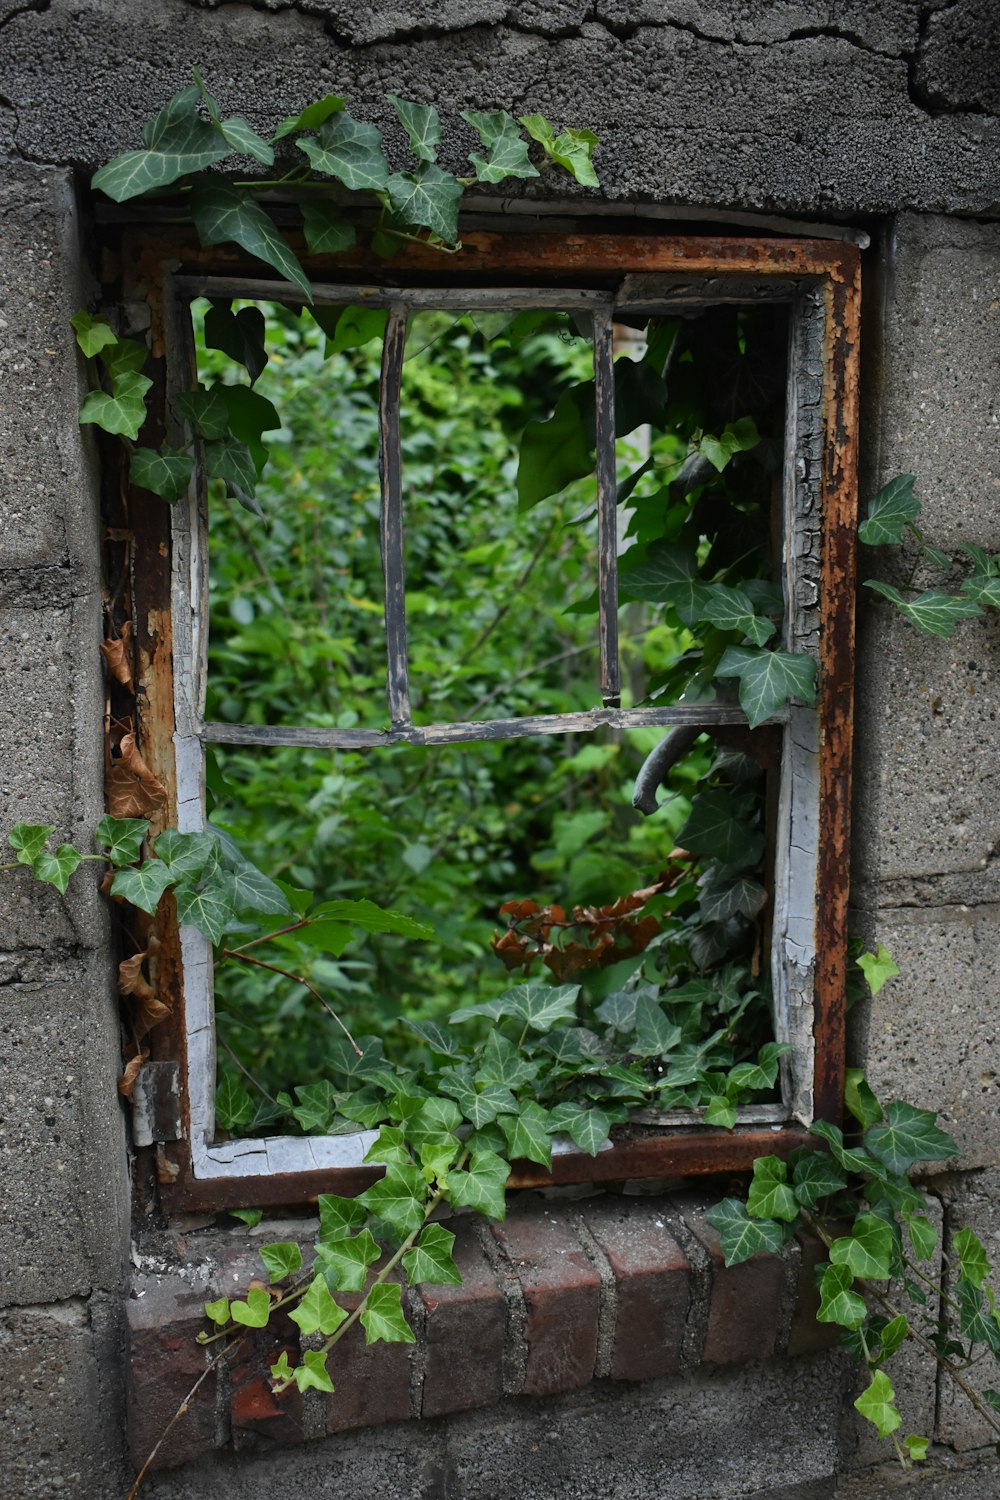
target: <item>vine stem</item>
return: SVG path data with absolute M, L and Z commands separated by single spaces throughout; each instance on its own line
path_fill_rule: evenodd
M 235 1342 L 225 1346 L 212 1359 L 186 1394 L 172 1417 L 145 1460 L 128 1493 L 126 1500 L 134 1500 L 157 1453 L 177 1422 L 187 1413 L 191 1402 L 201 1385 L 235 1346 Z
M 339 1027 L 359 1058 L 364 1054 L 345 1024 L 321 994 L 308 980 L 289 971 L 251 956 L 237 949 L 224 948 L 222 952 L 224 957 L 231 958 L 239 962 L 261 968 L 277 974 L 305 988 L 321 1005 Z

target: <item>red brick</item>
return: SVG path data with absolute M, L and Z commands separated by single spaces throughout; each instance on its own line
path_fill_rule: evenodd
M 127 1301 L 130 1352 L 127 1402 L 129 1442 L 134 1465 L 141 1467 L 219 1346 L 198 1346 L 195 1336 L 207 1327 L 202 1304 L 212 1293 L 194 1292 L 188 1283 L 172 1278 L 139 1277 L 136 1286 L 138 1296 Z M 217 1447 L 225 1427 L 217 1410 L 219 1383 L 217 1370 L 212 1372 L 204 1381 L 152 1464 L 153 1469 L 165 1469 L 203 1457 Z
M 579 1240 L 557 1210 L 543 1209 L 535 1202 L 513 1210 L 505 1224 L 492 1226 L 492 1231 L 519 1279 L 526 1309 L 526 1370 L 522 1393 L 528 1395 L 547 1395 L 582 1387 L 593 1379 L 596 1359 L 600 1294 L 600 1281 Z
M 670 1234 L 654 1201 L 605 1198 L 583 1207 L 583 1217 L 610 1264 L 616 1283 L 616 1311 L 609 1375 L 616 1380 L 643 1380 L 676 1373 L 680 1370 L 682 1346 L 691 1297 L 690 1268 L 685 1255 Z
M 303 1397 L 294 1385 L 279 1396 L 271 1390 L 270 1367 L 278 1361 L 283 1350 L 287 1354 L 289 1363 L 294 1366 L 300 1362 L 300 1349 L 297 1326 L 283 1309 L 273 1313 L 266 1328 L 255 1332 L 241 1343 L 230 1372 L 230 1410 L 233 1444 L 236 1449 L 303 1442 Z
M 501 1399 L 505 1319 L 505 1300 L 471 1224 L 460 1220 L 453 1227 L 457 1238 L 452 1253 L 463 1279 L 461 1285 L 422 1285 L 418 1290 L 426 1312 L 425 1331 L 425 1364 L 421 1416 L 431 1417 L 493 1404 Z
M 802 1235 L 800 1239 L 801 1249 L 801 1267 L 794 1313 L 786 1353 L 792 1356 L 823 1351 L 839 1343 L 841 1330 L 837 1325 L 817 1322 L 815 1317 L 821 1301 L 815 1283 L 814 1273 L 817 1266 L 828 1259 L 828 1253 L 822 1242 L 812 1236 Z
M 718 1365 L 745 1363 L 769 1357 L 774 1351 L 785 1286 L 785 1266 L 780 1257 L 767 1253 L 759 1253 L 737 1266 L 726 1268 L 718 1234 L 706 1221 L 702 1211 L 685 1209 L 685 1220 L 710 1255 L 712 1263 L 712 1280 L 707 1332 L 702 1357 L 704 1363 Z
M 331 1433 L 405 1420 L 411 1417 L 410 1390 L 410 1358 L 412 1344 L 377 1342 L 369 1346 L 365 1341 L 365 1331 L 359 1319 L 332 1349 L 327 1366 L 335 1388 L 334 1394 L 327 1397 L 327 1432 Z M 336 1300 L 350 1312 L 361 1302 L 361 1294 L 338 1294 Z M 405 1313 L 408 1295 L 404 1292 L 403 1300 Z

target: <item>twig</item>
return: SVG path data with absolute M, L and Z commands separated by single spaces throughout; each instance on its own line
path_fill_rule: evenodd
M 273 1105 L 277 1108 L 276 1101 L 265 1088 L 241 1062 L 233 1050 L 217 1030 L 217 1039 L 237 1068 L 250 1083 L 255 1088 Z
M 188 1410 L 192 1400 L 203 1382 L 222 1360 L 236 1345 L 230 1344 L 223 1347 L 207 1366 L 184 1397 L 170 1421 L 164 1429 L 142 1466 L 128 1493 L 126 1500 L 134 1500 L 152 1463 L 162 1445 L 175 1425 Z
M 307 989 L 321 1005 L 340 1028 L 358 1057 L 362 1057 L 363 1053 L 346 1026 L 339 1016 L 315 987 L 303 977 L 295 975 L 289 971 L 250 956 L 235 949 L 222 949 L 223 956 L 273 972 Z

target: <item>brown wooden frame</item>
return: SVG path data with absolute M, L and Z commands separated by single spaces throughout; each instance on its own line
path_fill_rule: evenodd
M 360 250 L 306 266 L 314 280 L 356 284 L 360 301 L 368 288 L 391 300 L 393 290 L 544 286 L 571 297 L 575 287 L 631 295 L 630 308 L 645 297 L 657 306 L 677 300 L 713 304 L 772 297 L 795 304 L 808 298 L 814 313 L 814 343 L 793 353 L 792 384 L 818 415 L 811 453 L 798 453 L 791 430 L 786 465 L 810 472 L 818 529 L 819 837 L 815 907 L 811 1111 L 817 1118 L 839 1119 L 843 1084 L 852 706 L 860 262 L 855 246 L 826 240 L 570 232 L 474 234 L 450 257 L 414 244 L 387 264 Z M 280 1149 L 262 1172 L 247 1169 L 214 1178 L 194 1175 L 183 966 L 179 930 L 168 919 L 161 937 L 157 988 L 171 1006 L 170 1016 L 150 1034 L 152 1055 L 137 1079 L 137 1143 L 155 1146 L 162 1203 L 170 1211 L 301 1203 L 324 1191 L 358 1192 L 382 1172 L 376 1165 L 282 1171 Z M 149 330 L 155 365 L 154 412 L 142 441 L 184 441 L 167 416 L 167 385 L 192 379 L 187 301 L 214 277 L 238 282 L 241 297 L 302 298 L 230 248 L 199 249 L 189 229 L 127 229 L 109 232 L 126 322 Z M 192 660 L 191 623 L 171 619 L 172 573 L 178 566 L 169 508 L 141 494 L 127 502 L 132 545 L 130 584 L 136 660 L 138 738 L 144 758 L 170 793 L 161 824 L 186 826 L 177 787 L 190 786 L 191 771 L 178 764 L 193 748 L 176 730 L 174 660 Z M 531 1163 L 515 1163 L 511 1186 L 745 1170 L 760 1153 L 784 1155 L 807 1139 L 804 1116 L 796 1123 L 763 1110 L 755 1123 L 727 1131 L 690 1123 L 680 1129 L 636 1124 L 615 1130 L 613 1145 L 594 1158 L 570 1149 L 555 1155 L 551 1175 Z M 611 659 L 614 622 L 602 613 L 603 662 Z M 614 715 L 616 684 L 606 670 L 602 684 L 608 718 Z M 656 721 L 683 723 L 684 711 Z M 198 693 L 198 683 L 185 682 L 184 694 Z M 746 722 L 730 709 L 727 722 Z

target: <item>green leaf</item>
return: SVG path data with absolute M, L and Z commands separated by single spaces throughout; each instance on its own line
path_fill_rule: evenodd
M 297 1323 L 303 1335 L 318 1333 L 327 1336 L 333 1334 L 347 1316 L 346 1311 L 333 1299 L 323 1275 L 316 1275 L 296 1307 L 289 1311 L 288 1316 Z
M 550 1125 L 556 1130 L 566 1133 L 581 1150 L 595 1158 L 608 1140 L 612 1122 L 609 1115 L 599 1107 L 589 1108 L 573 1103 L 558 1104 L 550 1113 Z
M 302 1353 L 302 1364 L 294 1368 L 292 1372 L 298 1391 L 302 1393 L 309 1389 L 316 1389 L 330 1394 L 335 1390 L 328 1372 L 326 1362 L 328 1355 L 322 1350 L 306 1349 Z
M 498 1122 L 506 1137 L 510 1159 L 525 1159 L 537 1162 L 550 1171 L 552 1154 L 548 1112 L 532 1099 L 522 1103 L 517 1115 L 499 1115 Z
M 755 646 L 761 646 L 775 633 L 776 627 L 772 621 L 756 614 L 751 599 L 743 590 L 716 583 L 705 586 L 703 592 L 695 603 L 699 618 L 722 630 L 739 632 L 750 639 Z
M 563 490 L 568 484 L 591 473 L 594 467 L 593 446 L 593 383 L 572 387 L 560 397 L 550 417 L 543 421 L 529 421 L 521 439 L 517 476 L 518 504 L 520 512 L 526 511 L 544 499 Z
M 157 859 L 153 859 L 136 868 L 122 869 L 115 874 L 111 888 L 111 894 L 150 914 L 154 914 L 164 890 L 175 883 L 176 878 L 167 865 Z
M 455 1035 L 436 1022 L 415 1022 L 403 1016 L 403 1024 L 429 1046 L 432 1052 L 444 1057 L 453 1058 L 462 1055 L 462 1047 Z M 454 1021 L 455 1017 L 453 1014 L 450 1020 Z
M 222 1079 L 216 1091 L 215 1102 L 216 1122 L 221 1129 L 232 1132 L 251 1124 L 255 1111 L 254 1101 L 242 1080 L 234 1075 L 228 1073 Z
M 200 437 L 208 442 L 223 438 L 229 431 L 229 416 L 223 392 L 227 388 L 218 386 L 208 390 L 200 384 L 196 389 L 179 393 L 176 400 L 178 415 L 190 422 Z
M 319 130 L 330 116 L 343 110 L 347 101 L 342 97 L 328 94 L 318 101 L 308 106 L 298 114 L 284 118 L 277 127 L 273 139 L 277 141 L 296 131 L 305 130 Z
M 337 1109 L 336 1098 L 330 1080 L 322 1080 L 314 1084 L 294 1086 L 298 1103 L 294 1106 L 289 1099 L 285 1107 L 304 1132 L 324 1134 L 330 1132 Z M 287 1096 L 279 1097 L 279 1103 L 284 1104 Z
M 362 1290 L 367 1279 L 369 1267 L 380 1259 L 381 1251 L 370 1231 L 366 1228 L 354 1236 L 346 1235 L 330 1240 L 321 1240 L 316 1247 L 316 1268 L 322 1272 L 331 1288 L 344 1292 L 356 1292 Z
M 856 1410 L 875 1425 L 881 1438 L 885 1438 L 901 1425 L 902 1419 L 894 1404 L 895 1394 L 892 1385 L 883 1371 L 879 1370 L 874 1374 L 871 1384 L 854 1403 Z
M 914 1253 L 917 1259 L 924 1260 L 930 1259 L 933 1255 L 937 1244 L 937 1233 L 933 1225 L 925 1218 L 908 1214 L 905 1219 Z
M 366 1207 L 355 1198 L 347 1198 L 329 1194 L 320 1194 L 317 1201 L 320 1220 L 319 1241 L 324 1242 L 340 1238 L 363 1225 L 368 1215 Z
M 259 1252 L 272 1282 L 278 1282 L 298 1271 L 302 1265 L 302 1257 L 299 1245 L 293 1242 L 275 1242 L 261 1247 Z
M 204 1303 L 204 1311 L 209 1320 L 220 1326 L 228 1323 L 230 1319 L 229 1310 L 229 1298 L 224 1296 L 217 1300 Z
M 215 855 L 218 846 L 212 833 L 205 831 L 183 833 L 173 828 L 167 828 L 157 836 L 155 844 L 155 856 L 169 866 L 172 875 L 177 879 L 189 879 L 200 874 Z
M 214 944 L 218 944 L 227 930 L 231 928 L 236 920 L 236 914 L 231 902 L 227 897 L 225 886 L 207 885 L 203 890 L 186 882 L 176 887 L 177 915 L 179 923 L 193 925 Z
M 414 939 L 432 939 L 435 935 L 433 928 L 403 913 L 379 906 L 368 899 L 355 901 L 341 900 L 324 902 L 309 913 L 310 920 L 322 917 L 348 923 L 364 931 L 376 933 L 391 933 Z
M 54 831 L 55 825 L 32 825 L 25 823 L 14 824 L 7 841 L 17 854 L 17 861 L 22 864 L 33 865 L 44 849 L 48 838 Z
M 903 1438 L 903 1445 L 911 1462 L 920 1462 L 926 1460 L 930 1439 L 911 1434 Z
M 862 953 L 857 960 L 858 966 L 864 974 L 870 993 L 874 997 L 890 979 L 900 972 L 889 951 L 880 942 L 876 953 Z M 861 1120 L 863 1124 L 875 1123 L 873 1121 Z M 876 1119 L 881 1118 L 881 1111 Z
M 458 207 L 463 191 L 461 182 L 452 174 L 430 162 L 426 162 L 414 173 L 395 173 L 389 177 L 387 189 L 393 212 L 402 223 L 412 226 L 428 228 L 448 244 L 454 244 L 458 238 Z
M 591 130 L 566 128 L 557 137 L 551 123 L 541 114 L 520 117 L 520 122 L 532 137 L 542 145 L 547 157 L 565 168 L 582 186 L 599 187 L 599 182 L 592 163 L 593 148 L 599 143 L 596 135 Z
M 723 1200 L 706 1213 L 706 1221 L 719 1231 L 726 1267 L 741 1263 L 760 1251 L 778 1252 L 786 1241 L 786 1231 L 782 1224 L 769 1220 L 749 1218 L 745 1205 L 731 1196 Z
M 697 854 L 729 862 L 740 855 L 755 831 L 741 818 L 742 802 L 732 793 L 720 787 L 699 793 L 692 798 L 690 815 L 677 835 L 678 845 Z
M 759 443 L 760 437 L 752 418 L 746 417 L 735 423 L 727 425 L 718 439 L 709 435 L 703 436 L 698 446 L 701 453 L 717 471 L 722 472 L 736 453 L 751 449 Z
M 950 594 L 932 590 L 925 591 L 909 602 L 894 586 L 877 580 L 865 580 L 865 586 L 871 588 L 892 602 L 910 623 L 925 633 L 947 639 L 951 637 L 959 619 L 982 616 L 983 611 L 975 600 L 967 596 Z
M 213 301 L 204 316 L 204 336 L 206 347 L 219 350 L 245 368 L 252 386 L 267 365 L 268 357 L 265 346 L 265 322 L 263 314 L 258 307 L 242 307 L 234 314 L 229 303 L 222 301 Z
M 221 480 L 252 497 L 255 492 L 257 476 L 256 466 L 251 451 L 230 432 L 224 438 L 206 443 L 204 447 L 206 474 L 208 478 Z
M 237 116 L 219 122 L 218 128 L 224 139 L 233 151 L 249 156 L 266 166 L 274 165 L 274 152 L 271 146 L 263 140 L 244 118 Z
M 440 1085 L 441 1091 L 456 1101 L 464 1117 L 477 1130 L 493 1122 L 501 1111 L 514 1112 L 518 1105 L 510 1089 L 496 1083 L 478 1091 L 467 1071 L 449 1070 L 441 1074 Z
M 487 153 L 486 157 L 471 152 L 469 158 L 475 168 L 477 180 L 496 184 L 508 177 L 530 178 L 540 175 L 529 159 L 527 146 L 513 117 L 504 111 L 489 113 L 461 111 L 461 115 L 476 131 Z
M 144 343 L 128 339 L 119 339 L 115 344 L 101 351 L 100 358 L 106 372 L 112 380 L 119 375 L 128 372 L 141 372 L 150 353 Z
M 958 1149 L 951 1136 L 937 1127 L 935 1113 L 914 1107 L 901 1099 L 890 1103 L 886 1108 L 887 1125 L 873 1125 L 865 1133 L 863 1139 L 865 1149 L 886 1166 L 891 1173 L 903 1175 L 919 1161 L 943 1160 L 958 1154 Z
M 500 1085 L 512 1089 L 530 1081 L 537 1074 L 538 1066 L 526 1059 L 510 1041 L 498 1030 L 491 1030 L 479 1056 L 479 1066 L 475 1076 L 477 1085 Z
M 673 1023 L 657 1000 L 651 996 L 639 995 L 636 1002 L 635 1015 L 635 1040 L 629 1043 L 631 1052 L 643 1057 L 661 1057 L 673 1049 L 682 1041 L 682 1029 Z
M 959 1281 L 967 1283 L 976 1288 L 981 1288 L 986 1277 L 990 1274 L 991 1266 L 981 1241 L 971 1229 L 963 1228 L 954 1237 L 954 1247 L 959 1259 Z
M 766 889 L 757 882 L 746 878 L 741 878 L 720 888 L 710 884 L 703 891 L 699 900 L 699 910 L 702 918 L 708 921 L 724 921 L 735 915 L 741 915 L 751 919 L 755 918 L 766 904 L 768 897 Z
M 168 185 L 190 173 L 199 172 L 230 155 L 231 148 L 211 122 L 203 119 L 195 110 L 202 91 L 195 85 L 178 93 L 143 131 L 145 150 L 126 153 L 102 167 L 92 178 L 92 187 L 101 190 L 114 201 L 121 202 Z
M 760 1048 L 756 1062 L 747 1062 L 736 1064 L 730 1071 L 728 1081 L 729 1090 L 741 1090 L 764 1091 L 772 1089 L 776 1082 L 779 1057 L 786 1054 L 790 1049 L 789 1044 L 766 1043 Z
M 579 985 L 567 985 L 552 987 L 534 982 L 528 982 L 506 992 L 501 998 L 506 1008 L 500 1012 L 522 1021 L 533 1030 L 542 1033 L 549 1031 L 561 1021 L 574 1021 L 576 1017 L 576 1004 L 580 989 Z
M 403 1130 L 397 1126 L 383 1125 L 375 1141 L 366 1154 L 364 1160 L 368 1162 L 405 1167 L 412 1165 L 412 1158 L 406 1142 Z
M 868 1212 L 859 1216 L 855 1221 L 851 1234 L 834 1241 L 829 1250 L 830 1260 L 833 1265 L 846 1267 L 854 1277 L 869 1280 L 885 1280 L 889 1278 L 894 1239 L 892 1226 L 882 1218 Z
M 510 1171 L 509 1163 L 492 1151 L 473 1152 L 467 1171 L 450 1173 L 449 1178 L 449 1199 L 455 1207 L 468 1207 L 494 1220 L 502 1221 L 506 1212 L 505 1187 Z
M 323 307 L 311 309 L 313 318 L 328 336 L 325 350 L 326 358 L 345 350 L 360 347 L 376 338 L 382 339 L 387 325 L 388 309 L 349 305 L 345 307 Z
M 1000 1393 L 991 1389 L 987 1389 L 982 1393 L 985 1399 L 995 1412 L 1000 1413 Z
M 133 484 L 158 495 L 169 503 L 174 503 L 186 494 L 194 469 L 194 461 L 191 455 L 181 450 L 175 450 L 165 445 L 159 451 L 139 446 L 132 454 L 130 461 L 130 478 Z
M 87 357 L 93 357 L 106 347 L 118 343 L 117 335 L 103 318 L 94 318 L 84 310 L 79 310 L 69 321 L 75 332 L 77 345 Z
M 434 163 L 442 136 L 442 127 L 438 112 L 433 107 L 403 100 L 390 92 L 385 96 L 393 107 L 408 136 L 411 151 L 421 161 Z
M 113 378 L 111 394 L 100 390 L 89 393 L 80 409 L 79 420 L 81 424 L 94 424 L 111 434 L 125 436 L 135 442 L 146 418 L 145 396 L 153 384 L 150 379 L 133 371 L 126 371 Z
M 263 432 L 281 429 L 282 419 L 270 400 L 244 385 L 220 385 L 213 388 L 211 395 L 224 404 L 222 430 L 213 436 L 225 436 L 227 429 L 251 451 L 258 477 L 263 471 L 270 453 L 261 440 Z
M 232 241 L 275 269 L 300 289 L 308 302 L 312 301 L 311 285 L 295 256 L 276 225 L 248 190 L 238 188 L 220 179 L 196 183 L 191 194 L 191 213 L 202 244 L 206 246 Z
M 815 703 L 817 664 L 813 657 L 804 654 L 779 651 L 764 651 L 749 647 L 727 647 L 716 669 L 716 677 L 735 677 L 740 679 L 739 698 L 752 730 L 768 719 L 793 696 L 808 704 Z
M 903 1343 L 908 1335 L 909 1329 L 908 1321 L 904 1315 L 899 1314 L 886 1323 L 879 1336 L 880 1350 L 879 1361 L 883 1362 L 889 1359 Z
M 267 1292 L 261 1288 L 250 1288 L 245 1301 L 231 1301 L 230 1314 L 233 1321 L 247 1327 L 262 1328 L 267 1325 L 271 1306 L 271 1301 Z
M 351 191 L 370 190 L 383 193 L 388 190 L 389 178 L 388 166 L 382 150 L 381 134 L 375 126 L 358 122 L 345 110 L 335 112 L 323 122 L 316 140 L 304 136 L 295 143 L 305 153 L 315 171 L 338 179 Z
M 150 826 L 146 819 L 117 818 L 104 814 L 95 830 L 95 841 L 104 851 L 109 862 L 117 866 L 128 865 L 139 859 L 142 845 Z
M 882 1107 L 867 1082 L 862 1069 L 847 1069 L 845 1076 L 845 1106 L 854 1118 L 865 1128 L 878 1122 L 883 1118 Z M 887 973 L 878 982 L 878 989 L 891 975 Z M 864 955 L 875 964 L 875 955 Z M 891 965 L 891 959 L 885 950 L 881 950 L 885 955 Z
M 820 1285 L 820 1306 L 816 1316 L 818 1322 L 831 1322 L 847 1328 L 861 1328 L 867 1317 L 867 1307 L 862 1297 L 851 1289 L 854 1277 L 847 1265 L 833 1264 L 825 1268 Z
M 810 1209 L 823 1199 L 846 1188 L 846 1177 L 826 1153 L 809 1150 L 796 1160 L 793 1169 L 793 1188 L 797 1201 L 803 1208 Z
M 365 1329 L 367 1345 L 378 1341 L 415 1343 L 415 1337 L 406 1320 L 402 1310 L 400 1285 L 393 1283 L 375 1284 L 369 1292 L 359 1318 Z
M 953 1291 L 959 1306 L 959 1330 L 963 1337 L 973 1342 L 986 1344 L 995 1356 L 1000 1357 L 1000 1326 L 990 1308 L 991 1297 L 987 1298 L 980 1289 L 969 1282 L 960 1280 Z
M 364 1204 L 370 1213 L 382 1220 L 404 1239 L 422 1224 L 427 1185 L 418 1168 L 391 1165 L 383 1178 L 358 1197 L 359 1201 Z
M 260 1222 L 263 1216 L 263 1211 L 258 1208 L 241 1208 L 228 1210 L 231 1216 L 237 1218 L 250 1227 L 256 1227 Z
M 961 586 L 961 592 L 978 604 L 992 608 L 1000 609 L 1000 577 L 978 575 L 966 579 Z
M 442 1284 L 461 1284 L 462 1278 L 451 1254 L 456 1236 L 438 1223 L 429 1223 L 423 1231 L 415 1247 L 404 1254 L 402 1258 L 410 1286 L 421 1283 Z
M 914 494 L 915 476 L 903 475 L 893 479 L 876 494 L 869 503 L 867 518 L 860 524 L 859 533 L 860 540 L 869 545 L 901 544 L 904 527 L 919 515 L 921 507 Z
M 350 249 L 356 244 L 356 233 L 354 225 L 346 219 L 337 205 L 319 200 L 305 200 L 301 206 L 304 233 L 308 249 L 314 255 L 338 254 Z
M 759 1219 L 774 1219 L 792 1222 L 799 1217 L 799 1202 L 791 1186 L 787 1182 L 787 1163 L 774 1156 L 756 1158 L 754 1165 L 754 1172 L 748 1195 L 747 1211 L 750 1216 Z

